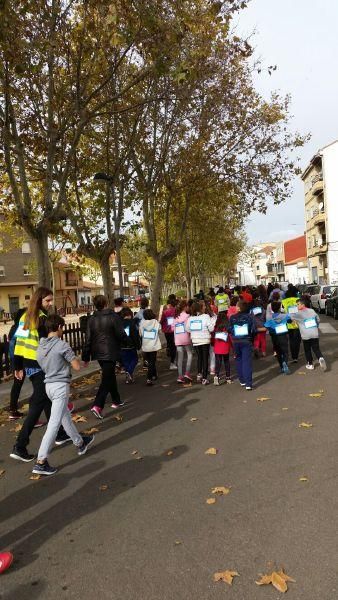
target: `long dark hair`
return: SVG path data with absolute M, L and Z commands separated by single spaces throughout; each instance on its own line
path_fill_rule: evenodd
M 49 288 L 43 287 L 38 287 L 36 291 L 33 294 L 28 305 L 25 317 L 24 329 L 34 329 L 38 326 L 39 318 L 39 313 L 42 309 L 42 300 L 48 296 L 53 296 L 53 292 Z
M 218 314 L 215 326 L 215 331 L 223 331 L 227 328 L 228 322 L 227 315 L 225 311 L 223 311 Z
M 202 307 L 200 302 L 194 302 L 191 307 L 191 314 L 192 316 L 196 316 L 202 312 Z
M 175 310 L 175 317 L 178 317 L 186 308 L 187 310 L 187 302 L 186 300 L 182 300 L 176 305 Z

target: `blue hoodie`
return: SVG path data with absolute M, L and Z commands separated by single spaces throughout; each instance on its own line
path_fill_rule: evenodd
M 281 313 L 272 313 L 272 318 L 265 322 L 265 327 L 269 329 L 269 333 L 272 334 L 279 335 L 283 333 L 288 333 L 288 330 L 283 327 L 285 325 L 291 320 L 290 315 Z

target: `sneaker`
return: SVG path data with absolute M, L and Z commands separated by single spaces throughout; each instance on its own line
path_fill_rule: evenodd
M 232 384 L 232 380 L 229 376 L 229 378 L 226 378 L 226 384 Z
M 68 406 L 68 409 L 71 414 L 73 412 L 75 407 L 74 403 L 70 402 L 69 402 L 67 406 Z
M 0 555 L 0 574 L 7 570 L 11 565 L 13 561 L 13 554 L 9 552 L 1 552 Z
M 171 363 L 169 369 L 170 370 L 177 370 L 178 368 L 176 364 L 175 363 Z
M 94 434 L 89 436 L 82 436 L 83 443 L 78 449 L 78 455 L 82 455 L 86 453 L 89 447 L 93 442 L 95 438 Z
M 70 441 L 72 441 L 70 437 L 64 432 L 56 438 L 55 443 L 55 445 L 60 446 Z
M 219 386 L 220 384 L 219 377 L 215 375 L 214 377 L 214 381 L 213 382 L 215 386 Z
M 116 409 L 118 409 L 124 406 L 125 402 L 124 401 L 120 401 L 120 403 L 112 402 L 111 407 L 111 408 Z
M 240 386 L 243 387 L 245 387 L 246 384 L 245 383 L 241 383 L 240 381 Z
M 57 471 L 58 470 L 54 467 L 50 466 L 47 460 L 45 460 L 42 464 L 37 462 L 32 470 L 33 475 L 34 474 L 47 475 L 54 475 Z
M 97 406 L 93 406 L 90 410 L 97 419 L 103 419 L 102 410 L 101 408 Z
M 320 357 L 319 360 L 319 364 L 321 369 L 325 372 L 327 369 L 326 361 L 325 361 L 324 357 Z
M 193 381 L 191 376 L 190 373 L 185 373 L 184 378 L 185 379 L 189 381 L 190 382 L 192 382 Z
M 9 420 L 16 420 L 21 418 L 25 415 L 24 414 L 16 410 L 17 411 L 12 411 L 9 416 Z
M 201 383 L 203 378 L 202 374 L 197 374 L 197 375 L 196 379 L 197 383 Z
M 135 381 L 133 381 L 133 378 L 127 371 L 126 376 L 125 383 L 127 384 L 131 384 Z
M 262 352 L 262 357 L 266 357 L 266 352 Z
M 177 383 L 182 384 L 186 383 L 185 382 L 185 380 L 183 376 L 177 378 Z
M 148 386 L 153 386 L 153 383 L 151 379 L 147 379 L 146 384 Z
M 46 422 L 38 421 L 37 421 L 34 426 L 34 430 L 36 428 L 40 428 L 46 425 Z
M 202 385 L 209 385 L 209 383 L 210 383 L 208 379 L 202 379 Z
M 283 373 L 287 375 L 290 374 L 290 371 L 287 363 L 284 360 L 282 367 L 282 369 Z
M 21 450 L 19 450 L 15 445 L 10 455 L 10 457 L 16 460 L 20 460 L 23 462 L 29 462 L 33 460 L 35 458 L 34 455 L 28 453 L 27 449 Z
M 306 369 L 310 370 L 314 370 L 314 365 L 312 364 L 307 363 L 306 368 Z
M 210 376 L 215 376 L 216 375 L 215 371 L 210 371 Z
M 253 389 L 252 386 L 245 386 L 245 389 L 249 391 L 251 391 Z

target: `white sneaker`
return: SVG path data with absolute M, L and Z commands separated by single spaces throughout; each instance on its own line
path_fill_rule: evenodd
M 197 375 L 196 379 L 197 383 L 201 383 L 203 378 L 202 374 L 197 374 Z
M 176 364 L 175 363 L 171 363 L 169 369 L 172 370 L 177 370 L 178 368 Z
M 246 386 L 246 388 L 245 389 L 249 391 L 252 390 L 252 386 Z
M 213 382 L 215 386 L 219 386 L 220 385 L 219 378 L 219 377 L 215 375 L 214 378 Z
M 309 364 L 309 362 L 306 366 L 306 369 L 310 370 L 314 370 L 314 366 L 313 364 Z
M 319 358 L 319 364 L 321 369 L 325 372 L 327 369 L 326 361 L 325 361 L 324 357 L 320 357 L 322 358 Z

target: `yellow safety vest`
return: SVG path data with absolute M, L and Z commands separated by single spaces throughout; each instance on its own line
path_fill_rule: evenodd
M 22 357 L 25 359 L 37 361 L 37 351 L 39 343 L 39 337 L 37 329 L 24 329 L 26 314 L 25 312 L 20 318 L 18 327 L 15 334 L 16 340 L 15 349 L 14 354 Z M 39 317 L 46 315 L 41 310 L 39 313 Z
M 229 308 L 230 300 L 228 295 L 226 294 L 217 294 L 215 298 L 216 305 L 219 311 L 224 311 L 228 309 Z
M 289 313 L 289 308 L 297 306 L 297 302 L 298 298 L 294 297 L 290 297 L 292 298 L 286 298 L 282 300 L 282 306 L 283 306 L 286 313 Z M 298 326 L 296 322 L 288 322 L 287 325 L 288 329 L 298 329 Z

